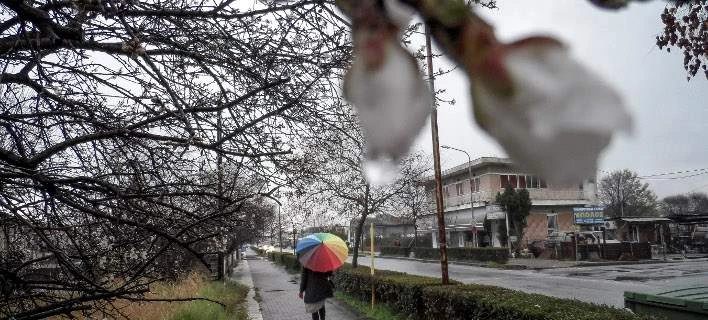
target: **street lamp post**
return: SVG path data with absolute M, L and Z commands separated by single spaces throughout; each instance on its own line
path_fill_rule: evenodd
M 464 150 L 452 147 L 445 145 L 441 145 L 441 148 L 446 149 L 454 150 L 465 153 L 468 158 L 468 177 L 470 185 L 469 191 L 470 197 L 469 196 L 470 204 L 470 211 L 472 215 L 474 226 L 475 231 L 473 235 L 473 241 L 474 247 L 478 247 L 478 241 L 477 232 L 476 228 L 477 224 L 476 218 L 474 214 L 473 201 L 473 196 L 472 189 L 474 182 L 471 167 L 472 166 L 470 154 Z

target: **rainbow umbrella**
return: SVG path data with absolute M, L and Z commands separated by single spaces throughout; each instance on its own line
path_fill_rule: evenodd
M 342 266 L 348 255 L 348 248 L 345 242 L 340 238 L 335 235 L 328 233 L 316 233 L 300 239 L 297 244 L 296 251 L 299 255 L 299 261 L 305 267 L 313 271 L 322 272 L 332 271 Z

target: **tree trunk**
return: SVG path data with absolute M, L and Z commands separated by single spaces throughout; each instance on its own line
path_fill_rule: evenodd
M 413 245 L 412 246 L 413 248 L 417 247 L 417 238 L 418 240 L 417 233 L 417 214 L 416 214 L 413 219 L 414 237 Z
M 359 249 L 361 242 L 365 220 L 369 213 L 369 184 L 367 183 L 365 187 L 364 201 L 363 206 L 363 210 L 359 220 L 356 232 L 354 245 L 353 252 L 352 266 L 357 269 L 358 265 L 358 257 Z
M 358 266 L 358 254 L 362 236 L 363 232 L 363 226 L 365 222 L 366 215 L 364 212 L 360 218 L 359 222 L 358 222 L 356 231 L 355 235 L 355 239 L 354 243 L 353 252 L 352 266 L 355 268 L 359 267 Z

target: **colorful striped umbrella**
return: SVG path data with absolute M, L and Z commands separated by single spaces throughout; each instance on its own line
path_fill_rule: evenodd
M 316 233 L 300 239 L 297 244 L 296 251 L 299 255 L 299 261 L 305 267 L 313 271 L 322 272 L 332 271 L 342 266 L 348 255 L 348 248 L 345 242 L 340 238 L 335 235 L 328 233 Z

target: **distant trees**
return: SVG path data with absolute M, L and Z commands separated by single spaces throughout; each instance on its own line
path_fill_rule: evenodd
M 497 193 L 496 199 L 496 203 L 502 207 L 507 214 L 509 222 L 509 234 L 517 237 L 517 246 L 520 245 L 524 230 L 527 224 L 527 218 L 530 213 L 532 203 L 527 189 L 519 189 L 517 190 L 510 186 L 507 186 L 503 193 Z M 506 226 L 503 224 L 499 225 L 499 234 L 506 239 Z
M 697 193 L 693 193 L 676 195 L 663 198 L 659 204 L 660 212 L 662 216 L 685 215 L 708 214 L 708 194 L 695 192 Z
M 417 158 L 413 162 L 417 168 L 414 175 L 403 175 L 411 178 L 404 181 L 407 186 L 401 192 L 394 201 L 394 205 L 396 206 L 400 216 L 411 220 L 414 228 L 414 233 L 413 246 L 417 245 L 418 240 L 417 235 L 417 230 L 419 218 L 432 213 L 434 207 L 431 202 L 432 201 L 425 189 L 424 183 L 427 178 L 425 168 L 430 168 L 432 167 L 424 156 L 419 154 L 415 154 L 410 157 Z
M 636 173 L 626 169 L 612 172 L 603 177 L 598 186 L 599 197 L 601 202 L 605 207 L 605 213 L 610 217 L 654 216 L 657 216 L 657 197 L 650 188 L 648 184 L 641 181 Z

